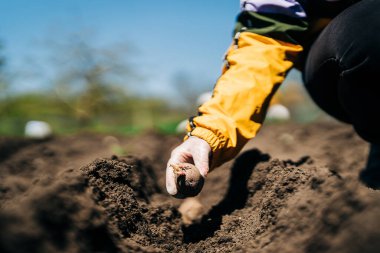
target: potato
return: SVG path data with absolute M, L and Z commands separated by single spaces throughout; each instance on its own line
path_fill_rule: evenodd
M 199 171 L 193 164 L 187 163 L 180 163 L 176 164 L 169 165 L 173 168 L 173 171 L 176 177 L 175 179 L 178 192 L 175 197 L 180 198 L 193 197 L 199 194 L 203 187 L 204 183 L 204 179 L 199 172 Z
M 188 226 L 201 219 L 205 211 L 205 209 L 201 202 L 196 198 L 188 198 L 182 202 L 178 209 L 178 210 L 181 214 L 182 221 L 185 226 Z

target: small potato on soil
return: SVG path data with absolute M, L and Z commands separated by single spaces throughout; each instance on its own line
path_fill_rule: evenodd
M 193 197 L 199 194 L 203 187 L 204 183 L 204 179 L 197 168 L 193 164 L 187 163 L 179 163 L 175 164 L 171 164 L 171 166 L 175 175 L 175 179 L 178 192 L 174 197 L 180 198 Z
M 187 198 L 187 199 L 183 201 L 181 205 L 179 206 L 178 210 L 181 214 L 182 221 L 184 225 L 188 225 L 187 226 L 192 224 L 201 218 L 203 213 L 204 213 L 204 208 L 201 202 L 196 198 Z

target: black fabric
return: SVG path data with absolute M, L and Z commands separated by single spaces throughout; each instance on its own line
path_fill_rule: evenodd
M 319 17 L 332 18 L 334 17 L 351 5 L 355 3 L 361 1 L 359 0 L 341 0 L 337 1 L 317 0 L 298 0 L 298 1 L 302 6 L 306 12 L 308 17 L 313 18 Z
M 380 106 L 379 102 L 380 92 L 380 0 L 363 0 L 348 8 L 335 17 L 319 36 L 311 47 L 307 57 L 303 74 L 305 85 L 314 101 L 325 111 L 339 120 L 352 124 L 360 136 L 370 142 L 380 144 Z
M 369 187 L 375 189 L 380 189 L 380 145 L 372 144 L 371 145 L 366 168 L 360 172 L 359 176 L 360 180 L 364 183 Z

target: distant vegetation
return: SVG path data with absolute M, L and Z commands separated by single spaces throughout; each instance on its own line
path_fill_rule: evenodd
M 163 101 L 158 99 L 147 99 L 127 97 L 123 100 L 110 103 L 101 110 L 95 111 L 89 111 L 78 108 L 79 112 L 70 107 L 71 103 L 75 104 L 76 97 L 63 102 L 53 95 L 49 94 L 26 94 L 0 100 L 0 135 L 22 135 L 27 121 L 32 120 L 40 120 L 48 122 L 52 127 L 56 134 L 60 134 L 73 133 L 79 131 L 89 131 L 104 132 L 122 134 L 133 134 L 144 130 L 153 129 L 167 133 L 174 133 L 177 123 L 184 119 L 185 115 L 179 108 L 172 108 Z
M 138 78 L 132 79 L 138 74 L 124 58 L 129 54 L 121 47 L 104 48 L 98 49 L 83 39 L 69 39 L 67 44 L 55 44 L 53 48 L 53 55 L 52 64 L 55 70 L 54 76 L 49 88 L 37 93 L 12 93 L 10 87 L 17 84 L 6 77 L 5 60 L 1 55 L 0 47 L 0 135 L 22 135 L 27 121 L 32 120 L 41 120 L 49 123 L 56 134 L 73 133 L 79 131 L 91 131 L 124 134 L 133 134 L 144 130 L 153 129 L 167 133 L 173 133 L 178 123 L 188 116 L 188 110 L 168 104 L 164 99 L 156 98 L 140 98 L 128 93 L 128 88 L 132 83 L 140 85 Z

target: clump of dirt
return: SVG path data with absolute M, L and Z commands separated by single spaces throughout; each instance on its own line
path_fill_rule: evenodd
M 119 160 L 115 157 L 112 159 L 100 159 L 83 168 L 93 193 L 94 200 L 104 208 L 109 220 L 110 229 L 118 240 L 122 240 L 126 239 L 124 245 L 120 245 L 121 248 L 129 248 L 129 250 L 138 250 L 153 251 L 158 248 L 168 251 L 174 250 L 174 248 L 179 246 L 182 242 L 181 221 L 179 213 L 175 207 L 168 204 L 162 203 L 158 205 L 151 202 L 152 195 L 160 193 L 160 190 L 156 182 L 154 173 L 151 167 L 132 157 L 125 158 Z

